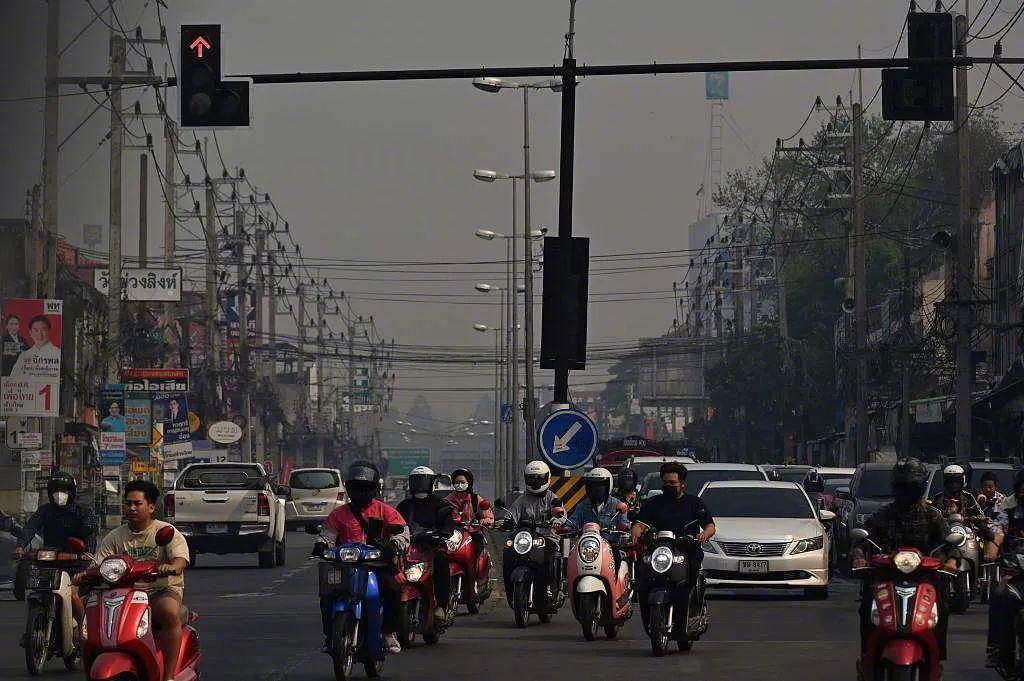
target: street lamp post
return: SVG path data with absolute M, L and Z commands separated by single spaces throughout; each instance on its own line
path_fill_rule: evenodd
M 502 452 L 501 432 L 498 426 L 501 421 L 501 407 L 502 397 L 501 393 L 504 388 L 501 369 L 502 361 L 502 356 L 500 340 L 500 334 L 502 327 L 491 328 L 484 324 L 477 323 L 472 326 L 477 331 L 483 333 L 494 331 L 494 353 L 495 361 L 494 384 L 495 418 L 493 423 L 494 427 L 494 493 L 496 497 L 505 493 L 504 470 L 504 459 Z
M 512 393 L 514 381 L 513 368 L 515 356 L 512 351 L 512 344 L 514 336 L 510 323 L 512 317 L 508 289 L 484 283 L 477 283 L 474 288 L 481 293 L 499 292 L 500 296 L 500 308 L 503 325 L 501 330 L 505 330 L 505 341 L 503 354 L 505 366 L 504 383 L 502 394 L 502 402 L 513 404 Z M 510 479 L 511 471 L 518 442 L 514 418 L 509 424 L 502 422 L 502 429 L 505 433 L 500 477 L 506 481 Z

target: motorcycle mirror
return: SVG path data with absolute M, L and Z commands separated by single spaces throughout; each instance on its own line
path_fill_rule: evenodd
M 492 505 L 491 504 L 488 500 L 484 499 L 485 500 L 481 500 L 479 504 L 479 508 L 486 511 L 486 510 L 490 510 L 492 509 Z
M 319 535 L 321 532 L 321 525 L 317 523 L 307 523 L 304 528 L 306 533 L 310 535 Z
M 624 513 L 628 512 L 628 507 L 624 502 L 620 502 L 617 507 L 617 511 L 620 513 Z
M 858 541 L 864 541 L 870 536 L 867 530 L 860 528 L 855 528 L 850 531 L 850 535 L 851 539 Z
M 75 537 L 70 537 L 67 541 L 67 548 L 73 553 L 84 553 L 86 550 L 86 544 L 81 538 Z
M 171 543 L 174 537 L 175 529 L 173 525 L 167 525 L 158 530 L 155 537 L 156 544 L 159 546 L 165 546 Z
M 967 536 L 964 534 L 956 532 L 951 532 L 945 539 L 946 543 L 956 548 L 963 546 L 967 541 Z
M 564 508 L 559 506 L 555 506 L 557 507 L 553 507 L 551 512 L 553 517 L 558 518 L 563 517 L 565 513 Z

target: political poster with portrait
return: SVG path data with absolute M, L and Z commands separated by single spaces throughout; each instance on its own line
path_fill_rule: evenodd
M 192 454 L 192 443 L 188 414 L 187 393 L 167 393 L 155 394 L 152 401 L 154 422 L 162 424 L 163 430 L 163 438 L 162 442 L 164 457 L 173 459 Z
M 62 330 L 62 301 L 46 299 L 6 299 L 3 306 L 3 338 L 0 348 L 2 355 L 0 372 L 0 414 L 7 416 L 59 416 Z
M 104 384 L 100 386 L 98 405 L 100 412 L 99 456 L 102 463 L 109 465 L 124 461 L 126 454 L 126 431 L 127 425 L 125 399 L 125 384 Z

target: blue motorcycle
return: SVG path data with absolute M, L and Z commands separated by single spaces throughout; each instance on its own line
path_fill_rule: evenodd
M 348 543 L 324 548 L 319 558 L 319 583 L 320 595 L 333 600 L 329 642 L 336 681 L 350 681 L 355 661 L 361 662 L 368 677 L 378 677 L 381 672 L 386 652 L 382 631 L 383 601 L 377 577 L 373 570 L 389 567 L 385 554 L 380 548 L 359 543 Z

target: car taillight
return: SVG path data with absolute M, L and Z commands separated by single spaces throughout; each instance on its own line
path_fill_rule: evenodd
M 270 507 L 269 498 L 266 493 L 260 493 L 258 496 L 258 516 L 270 516 Z
M 173 493 L 167 493 L 164 497 L 164 518 L 174 518 L 175 514 L 175 498 Z

